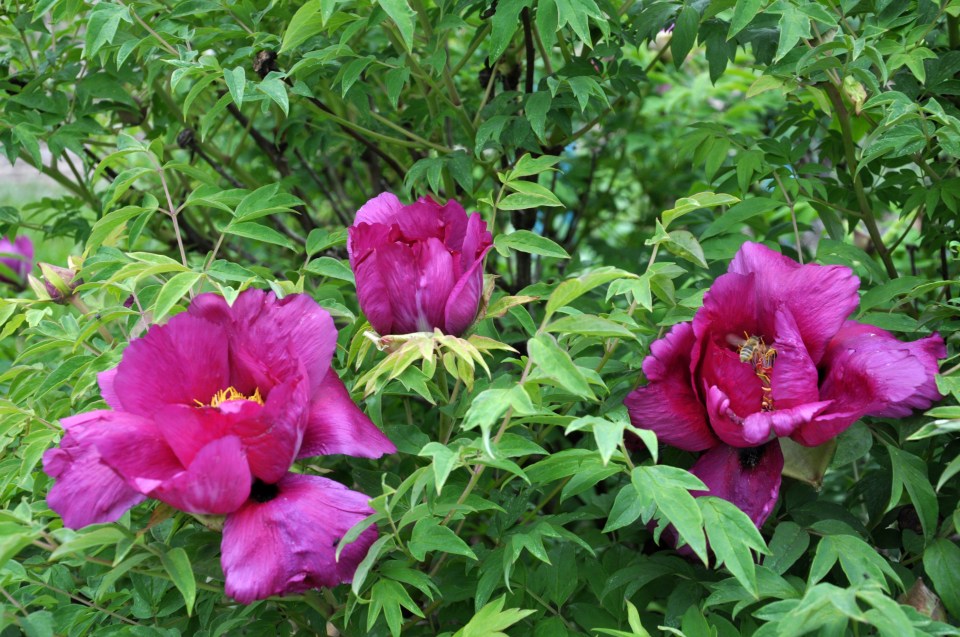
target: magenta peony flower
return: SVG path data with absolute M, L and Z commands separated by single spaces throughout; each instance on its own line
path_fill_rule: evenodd
M 445 333 L 459 337 L 476 318 L 483 287 L 483 260 L 492 245 L 492 238 L 478 212 L 467 216 L 463 208 L 453 200 L 442 206 L 426 196 L 405 207 L 392 193 L 384 193 L 368 201 L 357 213 L 354 224 L 349 229 L 348 250 L 351 266 L 355 274 L 359 304 L 373 328 L 382 335 L 429 331 L 438 328 Z
M 31 240 L 26 235 L 21 235 L 12 242 L 6 237 L 0 237 L 0 262 L 3 266 L 0 270 L 0 281 L 17 285 L 23 286 L 29 273 L 33 266 L 34 248 Z
M 902 417 L 941 398 L 934 381 L 938 359 L 947 355 L 943 339 L 937 334 L 905 344 L 884 330 L 846 319 L 858 305 L 858 278 L 844 266 L 802 265 L 758 243 L 745 243 L 731 262 L 728 273 L 717 278 L 692 322 L 675 325 L 665 337 L 654 342 L 642 368 L 649 384 L 633 391 L 625 400 L 633 425 L 655 431 L 661 441 L 687 451 L 706 451 L 691 469 L 716 495 L 736 503 L 759 527 L 771 511 L 778 495 L 783 458 L 775 438 L 788 436 L 802 445 L 815 446 L 830 440 L 864 416 Z
M 240 602 L 348 581 L 377 534 L 372 527 L 342 551 L 339 564 L 334 558 L 335 542 L 351 527 L 372 512 L 365 496 L 324 478 L 289 473 L 297 458 L 329 454 L 375 458 L 396 448 L 351 400 L 347 390 L 330 366 L 337 333 L 330 315 L 304 294 L 277 299 L 273 293 L 250 289 L 240 294 L 232 307 L 219 295 L 205 294 L 194 299 L 187 312 L 173 317 L 165 326 L 153 326 L 144 337 L 130 343 L 117 367 L 98 376 L 103 398 L 112 409 L 89 412 L 63 419 L 65 434 L 59 447 L 44 454 L 44 470 L 56 480 L 47 501 L 70 528 L 112 521 L 148 496 L 191 514 L 226 515 L 221 558 L 228 593 Z

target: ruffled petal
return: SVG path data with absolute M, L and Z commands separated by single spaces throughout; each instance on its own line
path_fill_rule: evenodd
M 928 355 L 926 347 L 941 352 L 935 339 L 927 343 L 913 344 L 902 343 L 882 330 L 849 321 L 830 343 L 821 365 L 824 378 L 820 390 L 822 400 L 833 400 L 832 405 L 810 423 L 801 427 L 793 436 L 794 441 L 809 446 L 816 446 L 834 437 L 865 415 L 894 414 L 905 415 L 904 405 L 927 405 L 935 358 Z
M 695 496 L 716 496 L 731 502 L 743 511 L 760 528 L 772 511 L 778 498 L 784 461 L 779 442 L 773 441 L 763 446 L 750 448 L 735 448 L 721 444 L 701 455 L 690 471 L 704 482 L 709 490 L 690 492 Z
M 214 441 L 199 451 L 188 468 L 160 484 L 150 495 L 177 509 L 191 513 L 214 515 L 225 515 L 238 510 L 247 500 L 253 480 L 243 450 L 243 444 L 237 436 L 228 436 Z
M 228 339 L 226 331 L 209 321 L 185 313 L 173 317 L 166 325 L 152 327 L 144 337 L 132 341 L 127 347 L 113 377 L 113 390 L 110 400 L 118 402 L 126 412 L 149 417 L 163 407 L 171 404 L 194 405 L 195 401 L 206 402 L 218 391 L 230 385 L 230 371 L 227 351 Z
M 829 400 L 802 404 L 792 407 L 783 409 L 779 408 L 769 411 L 760 411 L 749 415 L 744 419 L 742 429 L 742 438 L 745 442 L 756 445 L 767 441 L 772 434 L 779 436 L 790 436 L 801 426 L 809 422 L 815 417 L 826 410 L 833 403 Z
M 390 225 L 396 223 L 404 207 L 398 198 L 390 192 L 385 192 L 367 201 L 357 212 L 352 226 L 356 226 L 362 223 Z M 352 250 L 350 240 L 348 242 L 348 250 Z
M 692 387 L 689 368 L 691 351 L 695 340 L 691 323 L 681 323 L 672 327 L 665 337 L 651 344 L 650 355 L 643 361 L 643 370 L 648 382 L 646 386 L 637 388 L 627 396 L 625 403 L 633 426 L 654 431 L 661 442 L 689 451 L 698 451 L 712 447 L 718 442 L 707 423 L 703 406 L 698 399 Z
M 719 439 L 728 445 L 736 447 L 752 447 L 758 443 L 748 439 L 744 429 L 744 417 L 734 411 L 731 407 L 731 398 L 717 386 L 708 386 L 706 393 L 706 404 L 707 416 L 713 431 Z
M 783 305 L 789 308 L 796 320 L 800 334 L 814 362 L 818 364 L 826 349 L 827 344 L 858 304 L 859 279 L 846 266 L 824 266 L 816 264 L 801 265 L 789 258 L 758 243 L 747 242 L 742 246 L 729 266 L 729 272 L 746 275 L 751 273 L 756 276 L 756 291 L 761 330 L 765 335 L 773 332 L 776 309 Z
M 62 517 L 65 526 L 76 529 L 92 524 L 114 522 L 128 509 L 143 501 L 145 497 L 128 486 L 120 476 L 101 461 L 100 454 L 91 442 L 101 428 L 110 426 L 108 411 L 86 413 L 67 419 L 70 424 L 58 448 L 49 449 L 43 454 L 43 470 L 54 479 L 55 483 L 48 493 L 47 498 L 48 506 Z
M 335 548 L 348 530 L 373 512 L 368 504 L 369 498 L 336 482 L 316 476 L 290 474 L 277 484 L 275 497 L 261 503 L 252 497 L 244 507 L 228 516 L 223 531 L 221 563 L 226 579 L 226 594 L 244 604 L 275 595 L 284 595 L 322 586 L 329 587 L 351 581 L 356 568 L 378 536 L 375 526 L 368 528 L 352 543 L 344 547 L 337 561 Z
M 298 457 L 309 457 L 321 455 L 342 454 L 358 457 L 373 458 L 396 452 L 395 446 L 358 407 L 353 401 L 343 383 L 334 371 L 330 370 L 321 387 L 314 397 L 310 410 L 307 427 Z

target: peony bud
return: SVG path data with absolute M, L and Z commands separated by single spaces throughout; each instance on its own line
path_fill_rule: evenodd
M 40 269 L 43 274 L 43 282 L 46 293 L 52 301 L 61 304 L 67 304 L 74 291 L 82 282 L 77 276 L 77 270 L 74 268 L 65 268 L 41 262 L 38 264 Z
M 441 206 L 427 196 L 405 207 L 392 193 L 384 193 L 367 202 L 357 213 L 354 224 L 349 228 L 348 253 L 356 280 L 359 304 L 373 327 L 382 335 L 432 331 L 436 328 L 446 334 L 460 336 L 476 318 L 483 290 L 483 260 L 492 245 L 492 236 L 478 212 L 468 216 L 460 204 L 452 200 Z

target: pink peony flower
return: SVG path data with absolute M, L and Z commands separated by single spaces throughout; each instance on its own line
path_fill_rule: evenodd
M 29 273 L 33 266 L 34 248 L 31 240 L 26 235 L 21 235 L 12 242 L 6 237 L 0 237 L 0 263 L 2 267 L 0 271 L 0 281 L 17 285 L 23 286 Z
M 802 265 L 760 244 L 747 243 L 742 246 L 725 274 L 716 279 L 691 323 L 676 324 L 664 338 L 654 342 L 642 368 L 649 383 L 633 391 L 625 400 L 633 425 L 655 431 L 661 441 L 688 451 L 706 451 L 691 469 L 718 496 L 736 503 L 760 527 L 772 509 L 777 497 L 783 461 L 776 438 L 788 436 L 802 445 L 815 446 L 830 440 L 864 416 L 902 417 L 941 398 L 934 381 L 938 359 L 947 355 L 943 339 L 937 334 L 906 344 L 884 330 L 847 319 L 857 306 L 859 281 L 849 268 L 841 266 Z
M 492 245 L 492 236 L 477 212 L 467 216 L 462 206 L 452 200 L 442 206 L 426 196 L 405 207 L 392 193 L 384 193 L 367 202 L 357 213 L 354 224 L 349 229 L 348 249 L 351 266 L 355 274 L 359 304 L 374 329 L 382 335 L 429 331 L 438 328 L 445 333 L 459 337 L 476 318 L 483 287 L 483 260 Z
M 88 412 L 63 419 L 64 435 L 60 445 L 44 454 L 44 470 L 56 480 L 47 501 L 70 528 L 112 521 L 148 496 L 191 514 L 226 515 L 221 558 L 228 593 L 241 602 L 347 581 L 376 537 L 375 527 L 368 529 L 335 560 L 333 540 L 372 512 L 365 496 L 324 478 L 289 473 L 294 460 L 333 453 L 372 458 L 396 451 L 394 446 L 351 400 L 348 392 L 330 365 L 336 342 L 336 329 L 329 314 L 304 294 L 277 299 L 272 293 L 249 288 L 230 306 L 219 295 L 205 294 L 194 299 L 187 312 L 173 317 L 165 326 L 153 326 L 144 337 L 130 343 L 117 367 L 98 376 L 103 397 L 111 409 Z

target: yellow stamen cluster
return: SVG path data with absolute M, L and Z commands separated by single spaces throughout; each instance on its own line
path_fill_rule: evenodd
M 236 400 L 248 400 L 256 403 L 260 405 L 264 405 L 264 400 L 260 394 L 258 387 L 252 395 L 248 396 L 243 394 L 232 386 L 219 391 L 214 394 L 209 403 L 204 403 L 196 399 L 195 401 L 199 407 L 217 407 L 224 402 Z
M 763 338 L 749 335 L 745 333 L 746 339 L 738 346 L 738 350 L 741 362 L 750 363 L 761 382 L 761 388 L 763 392 L 761 407 L 762 411 L 770 411 L 774 409 L 770 376 L 772 372 L 772 368 L 776 358 L 776 349 L 765 344 Z

